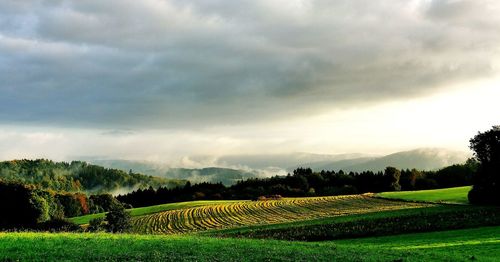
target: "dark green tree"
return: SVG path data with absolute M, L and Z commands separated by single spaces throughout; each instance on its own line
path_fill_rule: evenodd
M 97 232 L 103 230 L 104 230 L 105 227 L 104 218 L 100 217 L 101 218 L 96 218 L 92 219 L 89 221 L 89 225 L 87 229 L 88 231 L 93 232 Z
M 40 192 L 35 187 L 15 182 L 4 182 L 0 179 L 0 206 L 1 210 L 0 215 L 0 228 L 29 228 L 35 226 L 36 224 L 44 222 L 50 219 L 50 205 Z
M 387 190 L 390 191 L 397 191 L 401 190 L 401 186 L 399 183 L 399 181 L 401 174 L 400 170 L 399 170 L 394 167 L 389 167 L 391 166 L 387 167 L 386 168 L 384 172 L 384 177 L 387 182 L 383 187 L 388 186 Z
M 479 132 L 474 138 L 470 139 L 470 147 L 474 152 L 474 156 L 479 162 L 479 167 L 473 179 L 473 187 L 468 195 L 470 203 L 477 204 L 491 204 L 500 205 L 500 126 L 493 126 L 490 130 L 483 132 Z
M 131 227 L 131 216 L 129 212 L 125 210 L 126 209 L 122 206 L 119 206 L 115 207 L 110 211 L 106 214 L 106 219 L 107 223 L 106 228 L 108 232 L 119 233 L 128 231 Z
M 402 190 L 414 190 L 417 179 L 423 175 L 418 171 L 419 170 L 413 169 L 411 170 L 407 169 L 405 170 L 401 170 L 401 174 L 399 182 Z

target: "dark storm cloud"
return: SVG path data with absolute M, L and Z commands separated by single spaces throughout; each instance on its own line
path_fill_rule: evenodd
M 500 35 L 499 5 L 493 1 L 226 1 L 29 1 L 3 1 L 0 5 L 0 123 L 36 123 L 53 125 L 110 128 L 165 127 L 227 124 L 268 120 L 308 114 L 347 105 L 353 106 L 431 94 L 450 84 L 487 77 L 497 73 Z

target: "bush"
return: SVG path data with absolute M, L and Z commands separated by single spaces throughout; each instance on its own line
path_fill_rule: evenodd
M 106 214 L 106 219 L 107 223 L 106 228 L 108 232 L 118 233 L 120 232 L 124 232 L 128 231 L 131 227 L 131 217 L 129 212 L 127 212 L 123 206 L 118 206 L 113 209 Z
M 63 194 L 58 194 L 56 195 L 56 199 L 60 202 L 64 209 L 64 216 L 67 217 L 72 217 L 79 216 L 85 214 L 80 201 L 79 197 L 73 194 L 69 193 L 61 193 Z
M 91 203 L 90 208 L 91 208 L 91 212 L 96 213 L 105 212 L 113 209 L 121 205 L 121 203 L 114 197 L 110 194 L 100 194 L 96 195 L 90 195 L 89 199 Z
M 88 231 L 92 232 L 96 232 L 103 231 L 105 228 L 105 223 L 104 218 L 94 218 L 89 221 L 89 225 L 87 229 Z
M 78 225 L 72 222 L 65 219 L 54 219 L 41 223 L 37 225 L 36 229 L 43 231 L 58 232 L 72 232 L 81 231 L 81 227 Z

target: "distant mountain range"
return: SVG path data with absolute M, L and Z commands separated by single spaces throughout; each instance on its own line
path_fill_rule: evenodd
M 86 161 L 106 167 L 136 172 L 158 177 L 189 180 L 194 183 L 205 182 L 221 182 L 226 185 L 233 185 L 236 181 L 254 177 L 266 177 L 274 175 L 283 175 L 298 167 L 309 167 L 316 171 L 325 170 L 339 170 L 359 172 L 367 170 L 380 171 L 389 165 L 400 169 L 413 168 L 421 170 L 434 170 L 454 164 L 463 163 L 472 155 L 465 152 L 434 148 L 422 148 L 409 151 L 399 152 L 384 156 L 378 156 L 362 154 L 339 154 L 335 155 L 299 153 L 282 154 L 244 155 L 232 155 L 220 157 L 212 164 L 216 167 L 198 168 L 173 168 L 163 163 L 123 160 L 99 160 L 86 159 Z
M 288 154 L 273 154 L 251 155 L 233 155 L 223 156 L 217 159 L 217 163 L 222 166 L 241 166 L 253 169 L 263 169 L 274 168 L 287 169 L 309 163 L 318 163 L 322 162 L 326 163 L 354 159 L 366 158 L 374 155 L 358 154 L 359 153 L 351 154 L 321 154 L 299 153 L 290 153 Z
M 420 170 L 434 170 L 454 164 L 464 163 L 472 155 L 459 151 L 455 151 L 433 148 L 425 148 L 419 149 L 394 153 L 389 155 L 378 157 L 366 157 L 335 161 L 322 161 L 304 164 L 303 166 L 310 167 L 314 170 L 340 170 L 358 172 L 369 170 L 374 171 L 382 171 L 388 166 L 392 166 L 401 169 L 410 169 L 414 168 Z

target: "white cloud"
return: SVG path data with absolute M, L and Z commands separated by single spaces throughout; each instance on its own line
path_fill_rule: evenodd
M 11 126 L 0 133 L 3 158 L 22 156 L 24 151 L 59 158 L 69 155 L 111 155 L 133 158 L 177 158 L 194 153 L 218 155 L 223 153 L 268 151 L 315 151 L 340 152 L 389 150 L 390 145 L 403 148 L 429 143 L 460 147 L 466 133 L 445 136 L 451 127 L 470 130 L 452 113 L 462 107 L 445 97 L 439 102 L 425 102 L 433 111 L 413 110 L 408 105 L 438 94 L 455 94 L 456 86 L 479 81 L 498 83 L 500 59 L 500 23 L 498 2 L 490 0 L 474 1 L 269 1 L 265 0 L 241 1 L 159 1 L 1 1 L 0 9 L 0 125 Z M 478 98 L 473 103 L 474 112 L 485 116 L 483 120 L 473 119 L 469 129 L 477 129 L 492 121 L 491 113 Z M 439 104 L 448 104 L 453 110 L 436 114 L 447 120 L 442 122 L 433 113 Z M 400 128 L 411 125 L 403 116 L 392 113 L 398 111 L 409 113 L 419 128 Z M 423 127 L 428 119 L 441 130 L 438 136 Z M 472 94 L 476 85 L 461 88 Z M 392 124 L 390 118 L 401 120 L 405 125 Z M 347 142 L 345 136 L 357 137 Z
M 81 126 L 99 128 L 136 128 L 140 126 L 164 128 L 233 124 L 249 121 L 273 121 L 279 117 L 316 114 L 348 105 L 355 107 L 362 103 L 370 103 L 428 95 L 462 81 L 490 78 L 498 73 L 500 30 L 497 16 L 493 16 L 500 6 L 493 1 L 336 1 L 240 1 L 232 3 L 225 1 L 55 1 L 26 4 L 4 3 L 0 14 L 17 22 L 0 22 L 0 53 L 3 57 L 0 69 L 0 89 L 5 93 L 0 99 L 0 123 L 43 123 L 61 126 Z
M 217 156 L 232 154 L 266 154 L 295 152 L 338 153 L 355 152 L 383 154 L 420 147 L 441 147 L 464 151 L 468 150 L 468 140 L 479 131 L 488 129 L 498 121 L 496 112 L 500 112 L 500 105 L 495 101 L 499 96 L 498 81 L 469 83 L 473 88 L 456 87 L 453 92 L 440 93 L 434 96 L 353 109 L 336 110 L 307 118 L 285 119 L 272 123 L 218 126 L 193 130 L 113 130 L 7 126 L 0 128 L 0 159 L 26 158 L 41 157 L 62 160 L 68 160 L 89 157 L 115 158 L 161 162 L 176 166 L 198 167 L 216 165 Z M 192 157 L 196 155 L 204 155 L 205 157 Z

